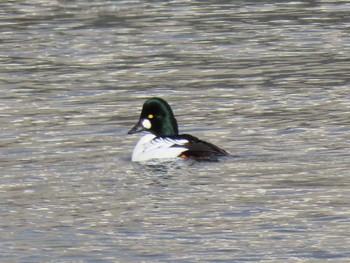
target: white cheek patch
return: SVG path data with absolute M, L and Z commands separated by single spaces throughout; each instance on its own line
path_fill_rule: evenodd
M 148 119 L 144 119 L 142 122 L 142 126 L 146 129 L 150 129 L 152 127 L 151 123 Z

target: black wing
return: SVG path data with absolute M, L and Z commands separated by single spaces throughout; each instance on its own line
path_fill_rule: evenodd
M 203 141 L 191 135 L 185 134 L 179 136 L 181 136 L 181 138 L 185 138 L 189 141 L 184 146 L 188 149 L 181 154 L 181 157 L 185 158 L 189 158 L 199 160 L 217 160 L 218 157 L 223 156 L 229 156 L 229 153 L 215 145 L 205 141 Z

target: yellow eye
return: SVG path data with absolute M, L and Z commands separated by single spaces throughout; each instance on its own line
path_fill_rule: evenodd
M 153 119 L 155 117 L 151 114 L 149 114 L 148 117 L 149 119 Z

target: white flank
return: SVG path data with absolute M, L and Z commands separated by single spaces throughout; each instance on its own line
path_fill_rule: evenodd
M 185 145 L 188 141 L 185 139 L 180 139 L 160 138 L 156 138 L 156 136 L 152 134 L 148 134 L 143 136 L 136 145 L 133 152 L 132 157 L 132 161 L 137 162 L 141 162 L 153 159 L 170 159 L 178 157 L 183 151 L 188 150 L 184 147 L 181 147 L 180 145 Z M 171 147 L 175 145 L 179 145 L 178 147 Z

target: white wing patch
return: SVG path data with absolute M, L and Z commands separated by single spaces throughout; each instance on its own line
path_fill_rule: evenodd
M 155 145 L 159 145 L 161 147 L 173 147 L 177 145 L 182 146 L 180 145 L 184 145 L 189 142 L 187 139 L 175 139 L 164 137 L 160 137 L 153 139 L 151 142 L 151 144 Z
M 189 141 L 185 139 L 176 139 L 160 137 L 156 137 L 155 135 L 149 134 L 142 137 L 135 147 L 132 157 L 132 161 L 140 162 L 145 161 L 152 159 L 166 159 L 175 158 L 179 156 L 182 152 L 188 150 L 184 145 Z

